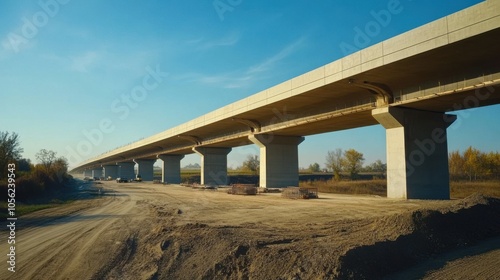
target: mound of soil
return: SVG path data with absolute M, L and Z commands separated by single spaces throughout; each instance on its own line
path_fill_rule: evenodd
M 401 270 L 424 260 L 431 256 L 458 248 L 472 245 L 482 240 L 500 235 L 500 200 L 476 194 L 460 201 L 456 205 L 440 211 L 434 210 L 419 210 L 377 220 L 373 224 L 374 228 L 391 231 L 397 235 L 401 233 L 396 239 L 381 241 L 368 245 L 353 248 L 340 258 L 339 278 L 371 279 L 380 277 Z
M 187 223 L 181 218 L 184 213 L 181 209 L 169 209 L 164 206 L 148 204 L 154 220 L 145 222 L 143 227 L 122 244 L 121 253 L 96 275 L 97 278 L 118 279 L 138 278 L 145 279 L 376 279 L 411 266 L 429 257 L 455 248 L 467 246 L 489 237 L 500 236 L 500 200 L 476 195 L 456 202 L 444 209 L 419 209 L 377 219 L 357 219 L 319 223 L 307 221 L 300 225 L 290 224 L 288 229 L 249 223 L 236 226 L 208 225 L 201 223 Z

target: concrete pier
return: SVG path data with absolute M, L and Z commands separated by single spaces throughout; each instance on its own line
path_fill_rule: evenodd
M 386 107 L 372 110 L 372 115 L 386 130 L 387 162 L 387 194 L 388 198 L 411 199 L 450 199 L 449 181 L 447 135 L 446 128 L 456 120 L 457 116 L 397 107 Z
M 228 181 L 227 174 L 227 156 L 232 149 L 230 148 L 206 147 L 194 147 L 192 150 L 201 156 L 201 185 L 227 185 Z
M 145 181 L 153 181 L 154 175 L 154 164 L 156 161 L 156 159 L 135 159 L 134 161 L 138 166 L 137 171 L 137 175 L 140 175 L 142 180 Z
M 185 155 L 158 155 L 158 158 L 162 160 L 162 182 L 165 183 L 176 184 L 180 184 L 181 182 L 181 173 L 180 175 L 181 169 L 180 163 L 184 156 Z
M 92 177 L 94 178 L 98 178 L 102 177 L 102 173 L 103 169 L 101 168 L 94 168 L 96 169 L 92 169 Z
M 118 178 L 119 168 L 119 166 L 117 165 L 103 165 L 103 178 L 104 176 L 107 180 L 108 177 L 111 177 L 111 179 L 115 179 Z
M 88 169 L 87 169 L 85 170 L 84 170 L 83 175 L 84 179 L 86 177 L 92 177 L 92 170 Z
M 135 172 L 134 168 L 135 166 L 135 162 L 129 161 L 131 162 L 118 162 L 117 164 L 119 167 L 119 177 L 121 178 L 125 178 L 129 180 L 131 179 L 135 179 Z
M 250 135 L 248 139 L 260 147 L 260 187 L 269 188 L 279 188 L 291 186 L 298 186 L 299 182 L 298 151 L 298 145 L 304 141 L 305 137 L 287 136 L 283 136 L 268 134 Z

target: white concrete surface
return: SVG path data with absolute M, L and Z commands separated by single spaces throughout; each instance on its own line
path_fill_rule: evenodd
M 257 135 L 253 135 L 249 137 L 252 142 L 259 146 L 260 150 L 260 166 L 259 170 L 260 176 L 259 186 L 265 188 L 280 188 L 292 186 L 298 187 L 299 181 L 298 150 L 298 145 L 304 141 L 304 137 L 299 137 L 281 136 L 269 134 L 261 134 Z

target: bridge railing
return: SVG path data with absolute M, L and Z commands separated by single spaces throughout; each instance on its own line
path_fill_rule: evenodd
M 479 87 L 487 83 L 498 81 L 500 80 L 500 73 L 492 73 L 490 74 L 476 74 L 475 77 L 465 77 L 458 79 L 456 78 L 431 80 L 412 87 L 397 90 L 393 91 L 395 102 L 421 98 L 429 96 L 456 92 L 473 87 Z

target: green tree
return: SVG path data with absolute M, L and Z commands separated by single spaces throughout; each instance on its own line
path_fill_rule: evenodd
M 58 157 L 60 158 L 56 158 L 52 164 L 51 169 L 51 173 L 55 176 L 54 180 L 58 180 L 59 182 L 63 182 L 65 179 L 68 171 L 68 167 L 69 165 L 67 159 L 64 157 Z
M 375 162 L 370 165 L 365 169 L 372 171 L 370 172 L 374 172 L 385 173 L 387 170 L 387 164 L 384 163 L 380 160 L 376 160 Z
M 19 138 L 17 133 L 1 132 L 0 130 L 0 179 L 4 178 L 6 174 L 7 170 L 7 165 L 10 163 L 17 162 L 21 157 L 23 150 L 20 146 Z
M 258 171 L 260 166 L 260 162 L 258 156 L 256 155 L 248 155 L 246 160 L 244 161 L 242 165 L 243 169 L 249 170 L 253 173 L 256 174 Z
M 345 150 L 343 160 L 342 158 L 344 170 L 350 174 L 351 179 L 355 179 L 362 168 L 365 158 L 364 160 L 363 154 L 353 149 L 350 149 L 346 151 Z
M 342 149 L 338 148 L 336 150 L 332 151 L 328 151 L 327 155 L 326 156 L 326 166 L 329 170 L 333 171 L 335 180 L 338 181 L 341 179 L 340 172 L 342 171 L 343 167 L 342 153 Z
M 315 164 L 310 164 L 308 168 L 309 171 L 312 172 L 319 172 L 321 171 L 320 166 L 318 163 L 313 163 Z
M 17 161 L 17 168 L 16 168 L 18 171 L 27 172 L 31 171 L 32 167 L 31 161 L 30 159 L 22 158 Z

